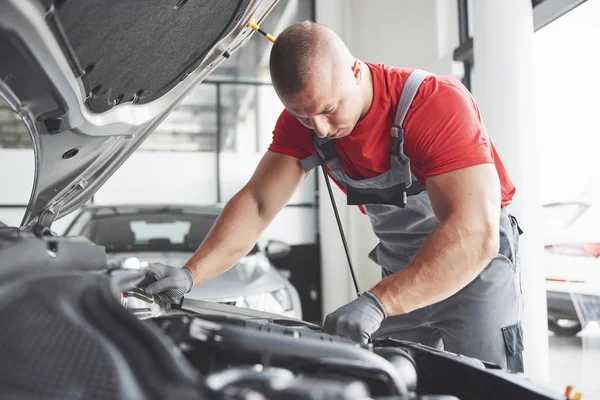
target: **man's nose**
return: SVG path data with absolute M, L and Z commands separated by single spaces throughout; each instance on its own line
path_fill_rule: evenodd
M 318 136 L 322 138 L 326 137 L 329 133 L 330 127 L 330 125 L 326 119 L 321 116 L 318 116 L 313 118 L 311 122 L 312 122 L 313 128 L 317 135 Z

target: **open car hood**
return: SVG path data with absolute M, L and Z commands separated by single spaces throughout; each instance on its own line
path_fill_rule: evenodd
M 14 111 L 21 116 L 32 137 L 36 166 L 32 193 L 21 227 L 29 230 L 37 226 L 48 229 L 54 220 L 75 210 L 87 201 L 147 137 L 192 88 L 202 81 L 224 60 L 247 41 L 254 31 L 246 26 L 252 18 L 260 24 L 278 0 L 146 0 L 142 3 L 130 0 L 3 0 L 0 7 L 0 94 Z

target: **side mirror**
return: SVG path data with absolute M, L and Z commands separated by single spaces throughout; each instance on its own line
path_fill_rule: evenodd
M 291 246 L 284 242 L 277 240 L 269 240 L 265 248 L 265 252 L 268 259 L 273 260 L 282 258 L 288 255 L 291 251 Z

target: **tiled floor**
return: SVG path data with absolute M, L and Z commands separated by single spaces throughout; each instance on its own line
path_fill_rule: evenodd
M 562 392 L 567 385 L 571 384 L 575 385 L 578 391 L 583 393 L 583 399 L 600 399 L 600 326 L 596 323 L 588 325 L 577 337 L 563 337 L 549 336 L 550 352 L 550 386 Z

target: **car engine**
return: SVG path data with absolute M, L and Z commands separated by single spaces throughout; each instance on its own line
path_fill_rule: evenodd
M 143 271 L 107 267 L 104 249 L 85 240 L 42 236 L 12 228 L 0 228 L 0 350 L 0 399 L 286 399 L 503 399 L 565 399 L 529 381 L 522 375 L 508 373 L 481 361 L 426 347 L 415 343 L 386 339 L 363 345 L 323 333 L 316 325 L 236 307 L 193 300 L 176 307 L 162 303 L 136 286 L 144 276 Z
M 229 307 L 201 301 L 188 301 L 193 307 L 176 308 L 144 293 L 140 288 L 123 291 L 122 304 L 145 322 L 158 326 L 178 347 L 184 355 L 205 378 L 206 389 L 213 395 L 230 396 L 235 393 L 234 398 L 260 398 L 277 399 L 300 398 L 305 399 L 322 398 L 349 399 L 405 395 L 416 390 L 416 365 L 406 350 L 389 348 L 374 349 L 372 345 L 358 345 L 348 340 L 321 333 L 317 326 L 289 319 L 277 319 L 275 315 L 244 310 L 237 314 L 227 313 Z M 195 314 L 192 309 L 201 309 L 202 315 Z

